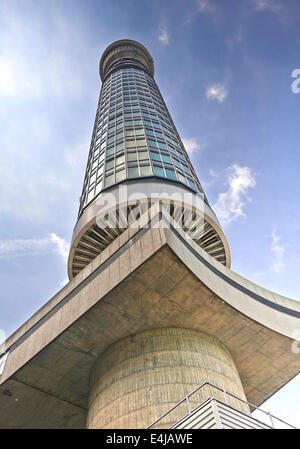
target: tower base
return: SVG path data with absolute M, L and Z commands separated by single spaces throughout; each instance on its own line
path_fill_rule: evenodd
M 145 428 L 199 385 L 207 381 L 222 388 L 230 389 L 233 394 L 242 399 L 246 399 L 237 369 L 229 351 L 220 341 L 213 337 L 197 331 L 178 328 L 163 328 L 148 330 L 123 339 L 110 346 L 98 359 L 92 368 L 87 423 L 87 428 L 111 428 L 116 429 L 127 428 Z M 192 409 L 211 396 L 220 400 L 224 400 L 222 393 L 208 386 L 193 396 L 190 405 Z M 184 403 L 159 422 L 159 428 L 169 428 L 181 418 L 186 412 L 186 404 Z M 245 413 L 249 412 L 248 405 L 229 397 L 229 405 Z
M 126 426 L 125 417 L 131 428 L 139 418 L 138 426 L 146 428 L 205 381 L 225 390 L 228 401 L 231 393 L 243 399 L 243 388 L 249 403 L 259 406 L 300 371 L 300 356 L 295 350 L 294 330 L 299 328 L 300 303 L 266 290 L 233 272 L 213 259 L 172 222 L 166 228 L 164 211 L 155 205 L 152 211 L 151 226 L 147 226 L 149 218 L 142 216 L 138 221 L 138 225 L 126 230 L 20 328 L 5 341 L 5 352 L 0 360 L 0 428 L 72 428 L 99 427 Z M 172 332 L 175 338 L 158 337 L 159 347 L 153 333 Z M 122 407 L 113 422 L 113 408 L 123 401 Z M 166 427 L 177 420 L 177 416 L 166 422 L 167 418 L 158 422 Z M 136 339 L 140 339 L 140 348 L 133 351 Z M 217 398 L 226 405 L 225 393 Z M 190 336 L 207 334 L 206 340 Z M 175 332 L 183 332 L 191 337 L 177 336 Z M 235 364 L 244 388 L 239 387 L 239 378 Z M 186 415 L 187 410 L 185 406 L 180 419 Z M 239 402 L 231 407 L 237 408 L 243 403 Z M 162 393 L 155 393 L 159 384 Z M 203 400 L 199 396 L 197 406 Z M 129 421 L 130 414 L 136 418 Z M 132 386 L 127 385 L 131 377 Z M 178 394 L 171 396 L 177 388 Z M 140 372 L 142 380 L 137 381 Z

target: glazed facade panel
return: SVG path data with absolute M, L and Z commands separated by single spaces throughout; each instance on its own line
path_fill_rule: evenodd
M 198 192 L 204 193 L 192 166 L 154 79 L 144 71 L 136 68 L 121 68 L 109 74 L 102 85 L 83 188 L 80 203 L 79 216 L 84 209 L 102 190 L 125 180 L 153 176 L 179 182 Z

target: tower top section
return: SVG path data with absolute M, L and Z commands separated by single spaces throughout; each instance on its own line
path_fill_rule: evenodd
M 105 79 L 105 78 L 120 67 L 133 67 L 144 70 L 147 73 L 153 77 L 154 75 L 154 65 L 153 58 L 145 47 L 137 41 L 126 39 L 116 41 L 108 46 L 103 53 L 100 61 L 99 70 L 102 83 Z
M 128 39 L 115 41 L 105 49 L 100 61 L 100 73 L 102 84 L 96 114 L 79 208 L 78 219 L 74 229 L 68 265 L 70 279 L 75 276 L 122 233 L 136 222 L 140 216 L 146 216 L 157 201 L 168 212 L 169 216 L 204 249 L 207 253 L 226 266 L 230 266 L 230 254 L 228 244 L 215 214 L 211 208 L 195 171 L 163 98 L 154 79 L 154 65 L 152 57 L 146 48 L 138 42 Z

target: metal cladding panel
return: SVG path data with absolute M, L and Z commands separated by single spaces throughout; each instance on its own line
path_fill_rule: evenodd
M 247 415 L 236 410 L 229 406 L 214 399 L 210 399 L 209 402 L 201 406 L 185 417 L 173 426 L 172 429 L 213 429 L 217 428 L 226 429 L 271 429 L 270 426 L 254 418 L 250 415 Z
M 177 423 L 171 428 L 175 429 L 214 429 L 218 428 L 216 417 L 211 401 L 203 405 L 190 415 L 187 416 Z

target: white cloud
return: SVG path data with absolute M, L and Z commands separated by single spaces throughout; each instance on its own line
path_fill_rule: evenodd
M 217 179 L 219 179 L 219 174 L 212 169 L 208 169 L 210 170 L 208 172 L 210 176 L 210 180 L 208 181 L 202 181 L 202 185 L 204 188 L 208 188 L 212 186 L 216 183 Z
M 207 99 L 216 100 L 220 103 L 222 103 L 226 98 L 228 94 L 228 91 L 224 84 L 215 84 L 207 88 L 206 93 L 206 97 Z
M 87 98 L 93 99 L 94 106 L 99 86 L 97 63 L 101 48 L 93 48 L 86 36 L 84 23 L 74 21 L 67 15 L 62 15 L 58 7 L 52 10 L 51 17 L 45 16 L 51 23 L 51 33 L 45 32 L 38 9 L 26 14 L 12 6 L 10 2 L 4 2 L 1 12 L 0 85 L 0 136 L 1 162 L 0 166 L 1 190 L 0 213 L 22 220 L 40 222 L 54 222 L 55 216 L 61 214 L 63 208 L 62 197 L 68 205 L 73 200 L 72 194 L 76 193 L 76 202 L 79 195 L 78 179 L 82 179 L 89 148 L 91 125 L 87 128 Z M 78 146 L 78 127 L 80 132 L 83 144 Z M 81 108 L 79 104 L 84 100 L 86 106 Z M 46 231 L 51 232 L 51 224 Z
M 276 273 L 279 274 L 283 273 L 285 270 L 285 254 L 286 248 L 290 246 L 291 245 L 280 243 L 281 238 L 273 231 L 271 235 L 272 240 L 271 243 L 270 250 L 272 254 L 272 263 L 271 270 Z
M 215 7 L 213 3 L 209 0 L 196 0 L 197 10 L 199 12 L 207 12 L 211 13 L 215 11 Z
M 6 61 L 3 57 L 0 61 L 0 94 L 5 94 L 11 96 L 15 96 L 17 93 L 17 88 L 15 78 L 15 71 L 12 65 L 11 61 Z
M 67 262 L 69 247 L 66 241 L 62 238 L 58 237 L 55 233 L 51 233 L 49 237 L 42 238 L 38 239 L 12 239 L 0 240 L 0 259 L 8 258 L 12 258 L 24 256 L 34 256 L 48 254 L 54 252 L 58 254 L 62 258 L 65 263 Z
M 84 172 L 89 148 L 89 136 L 85 131 L 86 136 L 81 143 L 70 144 L 70 142 L 56 142 L 57 133 L 49 117 L 30 115 L 28 117 L 24 116 L 23 121 L 18 127 L 18 133 L 16 133 L 14 123 L 8 123 L 2 135 L 0 132 L 1 164 L 0 163 L 1 193 L 0 213 L 4 213 L 25 220 L 52 221 L 54 210 L 60 213 L 63 197 L 67 202 L 74 189 L 78 188 L 78 181 Z
M 240 30 L 235 33 L 231 35 L 226 39 L 225 40 L 226 47 L 233 48 L 239 45 L 243 42 L 243 36 L 241 30 Z
M 165 27 L 161 29 L 161 32 L 158 38 L 159 40 L 162 44 L 167 46 L 169 44 L 170 38 L 170 37 Z
M 64 280 L 59 283 L 60 288 L 62 288 L 67 284 L 69 283 L 69 279 L 67 278 L 64 279 Z
M 209 175 L 214 178 L 218 178 L 219 176 L 219 174 L 212 169 L 209 169 Z
M 189 138 L 187 139 L 182 139 L 182 141 L 187 152 L 190 154 L 194 153 L 201 150 L 205 148 L 207 146 L 204 144 L 199 144 L 196 139 L 197 138 Z
M 210 14 L 213 19 L 215 19 L 217 10 L 214 4 L 211 0 L 194 0 L 194 2 L 195 8 L 188 10 L 185 19 L 183 23 L 183 25 L 189 25 L 197 16 L 200 12 L 200 14 L 205 13 Z
M 281 5 L 276 2 L 273 0 L 252 0 L 254 7 L 255 10 L 265 10 L 278 11 L 280 8 L 281 10 Z
M 2 180 L 1 193 L 2 200 L 0 206 L 0 211 L 19 218 L 29 220 L 44 220 L 48 219 L 54 206 L 56 207 L 62 195 L 71 190 L 71 185 L 68 181 L 71 177 L 73 173 L 67 173 L 64 177 L 61 170 L 56 171 L 51 168 L 42 167 L 42 161 L 34 160 L 34 155 L 25 154 L 20 154 L 19 159 L 14 159 L 7 153 L 7 158 L 3 157 L 3 165 L 0 166 L 0 176 Z M 9 165 L 10 170 L 6 170 Z
M 251 201 L 247 194 L 249 189 L 255 187 L 256 183 L 254 175 L 249 167 L 241 167 L 236 164 L 234 164 L 228 168 L 227 183 L 228 187 L 227 191 L 219 194 L 214 209 L 218 217 L 224 224 L 228 224 L 240 218 L 245 216 L 243 209 L 247 202 Z
M 35 255 L 46 254 L 49 250 L 49 238 L 44 238 L 42 239 L 14 239 L 0 240 L 0 258 L 6 258 L 17 257 L 25 255 Z
M 86 57 L 89 49 L 82 44 L 87 41 L 82 39 L 84 30 L 77 26 L 66 17 L 61 17 L 58 13 L 54 13 L 52 19 L 53 31 L 49 37 L 42 32 L 40 24 L 35 17 L 31 17 L 30 24 L 24 20 L 21 14 L 17 15 L 8 8 L 4 9 L 2 17 L 1 42 L 2 50 L 0 54 L 0 95 L 4 97 L 28 98 L 81 97 L 90 94 L 88 80 L 93 72 L 90 64 L 81 64 L 80 71 L 77 66 L 81 63 L 82 56 Z
M 89 144 L 88 139 L 87 141 L 79 143 L 69 146 L 64 149 L 64 158 L 67 165 L 71 167 L 75 167 L 83 165 L 85 164 L 87 159 L 89 148 Z
M 55 247 L 55 251 L 57 254 L 61 256 L 65 263 L 67 263 L 68 258 L 69 246 L 66 241 L 62 238 L 58 237 L 55 233 L 51 233 L 50 238 L 51 236 L 51 241 L 54 243 Z

